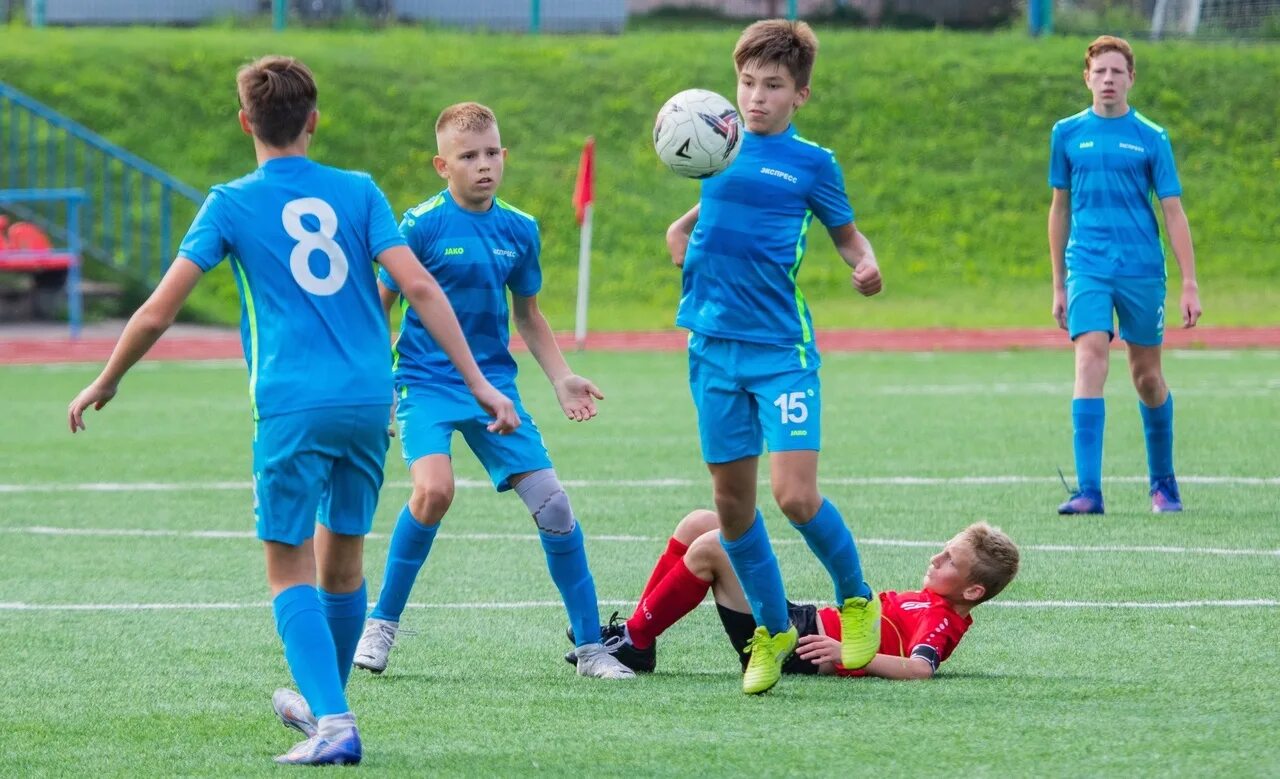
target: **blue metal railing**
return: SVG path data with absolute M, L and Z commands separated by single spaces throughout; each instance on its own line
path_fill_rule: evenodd
M 7 85 L 0 82 L 0 189 L 81 189 L 86 195 L 80 214 L 81 256 L 107 265 L 148 286 L 156 283 L 176 253 L 174 221 L 179 221 L 179 239 L 204 198 L 201 192 Z M 37 202 L 5 206 L 17 216 L 38 224 L 63 243 L 68 238 L 64 212 L 59 203 Z

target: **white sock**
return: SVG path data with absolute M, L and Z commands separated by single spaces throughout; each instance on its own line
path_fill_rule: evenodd
M 321 737 L 329 741 L 335 740 L 346 735 L 348 731 L 354 729 L 356 725 L 354 714 L 350 712 L 328 715 L 318 718 L 318 732 Z

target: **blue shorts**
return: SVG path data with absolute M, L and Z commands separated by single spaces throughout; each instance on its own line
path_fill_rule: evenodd
M 1163 341 L 1164 327 L 1165 279 L 1156 277 L 1132 277 L 1110 278 L 1069 273 L 1066 281 L 1068 330 L 1072 340 L 1087 332 L 1105 332 L 1114 337 L 1114 319 L 1119 318 L 1119 337 L 1129 343 L 1142 346 L 1160 346 Z
M 388 404 L 311 409 L 263 418 L 257 421 L 253 446 L 254 502 L 258 538 L 297 546 L 313 536 L 317 520 L 336 534 L 359 536 L 369 533 L 384 475 L 385 460 L 389 442 L 387 427 L 390 409 Z
M 689 340 L 689 370 L 691 390 L 697 412 L 702 451 L 705 461 L 712 464 L 729 462 L 762 454 L 762 438 L 770 451 L 820 450 L 821 394 L 818 373 L 820 357 L 812 344 L 784 346 L 717 338 L 691 332 Z
M 499 492 L 511 489 L 510 476 L 553 467 L 538 429 L 521 403 L 514 385 L 498 388 L 513 401 L 522 424 L 513 432 L 505 435 L 494 434 L 486 428 L 493 421 L 465 387 L 448 385 L 424 386 L 402 386 L 397 390 L 398 404 L 396 413 L 404 459 L 410 467 L 420 457 L 436 454 L 451 455 L 452 434 L 456 431 L 461 432 L 467 444 L 482 464 Z

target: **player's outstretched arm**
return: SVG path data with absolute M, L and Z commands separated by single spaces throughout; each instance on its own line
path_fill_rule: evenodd
M 1180 309 L 1184 328 L 1195 327 L 1202 312 L 1198 291 L 1194 250 L 1188 219 L 1182 206 L 1180 196 L 1171 196 L 1160 200 L 1165 222 L 1166 229 L 1182 278 L 1182 290 L 1180 300 Z
M 1052 316 L 1059 327 L 1066 331 L 1065 250 L 1069 234 L 1071 206 L 1069 190 L 1054 188 L 1048 219 L 1048 236 L 1052 271 L 1053 287 Z
M 389 248 L 380 253 L 376 259 L 389 273 L 402 294 L 409 302 L 432 337 L 447 355 L 482 408 L 495 418 L 488 428 L 491 432 L 506 433 L 518 428 L 520 421 L 515 412 L 513 402 L 491 385 L 480 370 L 466 341 L 451 305 L 436 281 L 425 269 L 407 246 L 402 245 Z
M 589 380 L 573 373 L 555 340 L 554 335 L 537 302 L 536 295 L 527 297 L 512 294 L 512 312 L 517 331 L 553 386 L 563 411 L 570 420 L 585 421 L 597 415 L 596 401 L 605 398 L 600 390 Z
M 875 295 L 882 290 L 883 284 L 875 254 L 869 241 L 852 223 L 828 229 L 829 233 L 840 256 L 852 270 L 852 284 L 855 290 L 865 296 Z
M 98 377 L 72 400 L 68 408 L 68 422 L 72 433 L 84 429 L 83 412 L 90 406 L 100 410 L 115 396 L 120 381 L 130 368 L 138 362 L 172 324 L 186 299 L 203 274 L 203 270 L 193 262 L 180 256 L 172 264 L 157 287 L 128 321 L 106 365 Z
M 673 264 L 679 267 L 683 267 L 689 241 L 700 212 L 700 203 L 691 209 L 671 224 L 666 232 L 666 240 Z
M 861 669 L 862 675 L 899 680 L 927 679 L 933 677 L 933 669 L 930 663 L 922 658 L 897 656 L 880 653 L 875 655 L 870 663 Z M 802 659 L 818 665 L 819 673 L 829 675 L 837 673 L 841 656 L 841 641 L 828 636 L 814 634 L 800 637 L 797 647 L 797 655 Z

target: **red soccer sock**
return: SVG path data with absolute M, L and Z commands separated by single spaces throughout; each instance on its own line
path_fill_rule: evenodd
M 681 560 L 688 549 L 687 545 L 673 537 L 668 540 L 667 548 L 657 561 L 640 597 L 641 603 L 663 579 L 675 564 Z
M 639 649 L 647 648 L 668 628 L 699 605 L 710 588 L 712 582 L 701 580 L 680 559 L 648 596 L 642 598 L 631 618 L 627 622 L 627 629 L 632 642 Z

